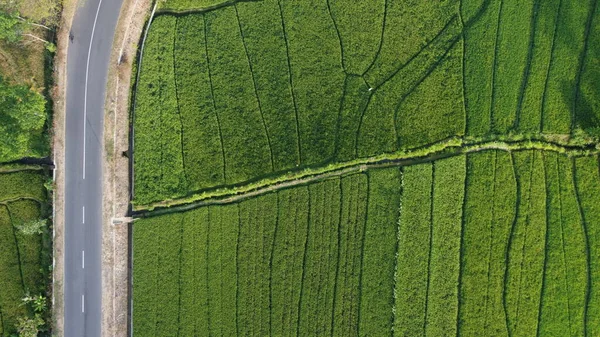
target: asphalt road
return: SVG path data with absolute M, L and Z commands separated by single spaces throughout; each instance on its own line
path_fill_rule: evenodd
M 102 296 L 101 279 L 102 199 L 102 150 L 101 143 L 103 127 L 104 105 L 109 58 L 111 51 L 115 27 L 123 0 L 79 0 L 80 4 L 75 15 L 71 30 L 72 38 L 68 51 L 66 108 L 65 209 L 64 328 L 65 337 L 95 337 L 101 335 L 101 300 Z

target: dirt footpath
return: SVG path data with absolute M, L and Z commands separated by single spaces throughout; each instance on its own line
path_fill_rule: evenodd
M 120 15 L 117 25 L 109 67 L 106 102 L 105 103 L 104 144 L 105 151 L 103 155 L 104 166 L 103 187 L 103 231 L 102 276 L 103 293 L 102 298 L 103 311 L 102 336 L 128 336 L 128 318 L 130 302 L 128 257 L 129 223 L 113 224 L 113 219 L 125 217 L 128 211 L 129 199 L 129 160 L 127 151 L 129 147 L 129 96 L 132 76 L 131 72 L 141 34 L 151 10 L 151 0 L 125 0 Z

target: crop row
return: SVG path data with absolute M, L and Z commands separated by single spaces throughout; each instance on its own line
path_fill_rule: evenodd
M 596 334 L 600 329 L 598 298 L 600 218 L 600 172 L 597 157 L 571 158 L 551 152 L 533 151 L 488 151 L 412 166 L 374 170 L 274 192 L 226 206 L 209 206 L 191 211 L 139 220 L 134 227 L 134 335 L 167 335 L 174 330 L 183 335 L 223 334 L 228 335 L 382 335 L 393 331 L 395 335 L 541 335 Z
M 598 23 L 594 23 L 595 1 L 586 1 L 576 4 L 566 1 L 555 0 L 551 1 L 465 1 L 461 8 L 464 27 L 464 73 L 468 135 L 498 134 L 510 132 L 565 134 L 571 133 L 577 127 L 593 132 L 590 119 L 594 114 L 589 104 L 597 104 L 597 99 L 590 95 L 590 76 L 596 72 L 589 62 L 597 53 L 597 41 L 593 39 L 598 32 Z M 581 91 L 585 92 L 585 98 L 579 95 Z
M 175 16 L 163 13 L 154 19 L 145 48 L 136 95 L 135 202 L 146 204 L 216 187 L 241 183 L 289 170 L 423 146 L 453 136 L 485 136 L 520 133 L 531 135 L 576 133 L 580 128 L 591 134 L 598 134 L 597 64 L 599 23 L 598 6 L 591 0 L 576 5 L 562 1 L 456 1 L 417 3 L 370 0 L 354 4 L 331 0 L 290 1 L 276 0 L 231 2 L 170 0 L 161 6 L 176 10 L 205 8 L 209 10 Z
M 20 172 L 0 174 L 0 318 L 0 335 L 7 336 L 14 334 L 16 330 L 17 319 L 28 316 L 28 308 L 22 304 L 22 298 L 27 294 L 35 295 L 45 292 L 44 274 L 41 269 L 43 256 L 41 235 L 37 234 L 27 235 L 19 231 L 16 227 L 28 222 L 38 220 L 41 215 L 41 204 L 45 199 L 45 193 L 43 185 L 44 175 L 39 172 L 29 171 L 20 171 Z
M 136 94 L 135 119 L 135 201 L 141 204 L 181 196 L 193 191 L 244 182 L 276 172 L 322 164 L 333 160 L 344 161 L 403 148 L 410 148 L 464 133 L 464 114 L 461 103 L 460 65 L 457 44 L 460 34 L 460 23 L 450 9 L 457 10 L 457 1 L 447 5 L 423 4 L 416 10 L 413 5 L 372 0 L 372 6 L 363 3 L 353 6 L 335 1 L 312 0 L 308 2 L 266 0 L 258 2 L 241 2 L 209 12 L 176 16 L 161 14 L 154 19 L 146 42 Z M 373 19 L 356 26 L 352 21 L 367 7 L 375 8 L 368 14 Z M 436 97 L 429 106 L 419 108 L 418 100 L 423 96 Z M 415 25 L 404 19 L 416 14 L 426 19 L 413 18 Z M 445 73 L 452 76 L 438 81 Z M 447 130 L 440 125 L 455 125 Z M 410 33 L 397 34 L 409 28 Z M 410 43 L 403 37 L 410 34 Z

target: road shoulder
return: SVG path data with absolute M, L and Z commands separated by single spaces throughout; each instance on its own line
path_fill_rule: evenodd
M 55 186 L 53 196 L 53 273 L 52 296 L 52 329 L 55 336 L 64 336 L 64 305 L 63 301 L 64 255 L 64 206 L 65 184 L 65 126 L 67 75 L 67 59 L 69 43 L 69 34 L 74 16 L 78 5 L 78 0 L 65 0 L 61 3 L 63 7 L 56 39 L 57 50 L 55 55 L 53 72 L 54 86 L 51 91 L 53 103 L 52 150 L 55 167 L 53 177 Z
M 109 66 L 105 106 L 103 165 L 104 165 L 103 184 L 103 227 L 102 250 L 102 313 L 102 336 L 127 336 L 129 319 L 129 227 L 127 223 L 113 224 L 113 219 L 123 218 L 128 214 L 130 185 L 129 176 L 129 121 L 130 91 L 133 65 L 135 61 L 138 44 L 146 21 L 151 11 L 151 0 L 124 0 L 115 33 Z

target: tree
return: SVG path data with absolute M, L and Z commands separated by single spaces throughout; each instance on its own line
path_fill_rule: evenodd
M 31 21 L 21 17 L 18 13 L 12 14 L 2 11 L 0 11 L 0 39 L 13 43 L 20 41 L 22 37 L 27 37 L 39 42 L 41 42 L 47 45 L 52 43 L 44 39 L 27 31 L 27 26 L 34 26 L 46 29 L 47 30 L 51 30 L 51 28 Z
M 20 85 L 13 86 L 5 83 L 0 76 L 0 162 L 15 160 L 27 156 L 39 156 L 34 147 L 36 139 L 40 135 L 46 120 L 45 106 L 46 102 L 44 97 L 37 92 L 26 86 Z
M 15 17 L 3 12 L 0 12 L 0 39 L 4 40 L 8 42 L 18 42 L 21 36 L 20 27 L 21 21 Z

